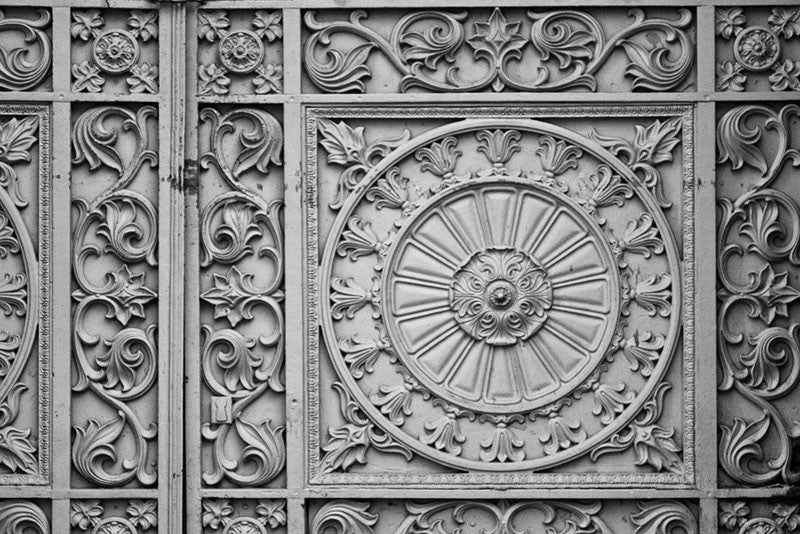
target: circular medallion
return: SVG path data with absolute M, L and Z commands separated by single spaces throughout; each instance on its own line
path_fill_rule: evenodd
M 138 534 L 136 527 L 131 522 L 126 519 L 117 517 L 113 517 L 104 519 L 98 523 L 96 525 L 92 531 L 92 534 Z
M 266 528 L 258 521 L 252 518 L 245 517 L 241 517 L 235 519 L 226 525 L 223 531 L 223 534 L 267 534 Z
M 740 534 L 782 534 L 783 530 L 777 524 L 774 520 L 767 518 L 754 518 L 743 524 L 740 529 Z
M 393 347 L 413 375 L 438 396 L 460 406 L 486 413 L 520 412 L 539 407 L 568 393 L 583 381 L 603 357 L 619 314 L 616 263 L 598 225 L 578 206 L 556 191 L 525 180 L 503 178 L 470 182 L 447 190 L 419 209 L 396 236 L 384 269 L 383 318 Z M 421 300 L 420 288 L 426 288 Z
M 761 71 L 766 70 L 773 66 L 780 56 L 781 50 L 780 41 L 776 34 L 766 27 L 754 26 L 742 30 L 737 37 L 734 44 L 734 54 L 738 62 L 750 71 Z
M 111 30 L 105 32 L 96 38 L 93 44 L 92 52 L 95 62 L 102 71 L 112 74 L 117 74 L 125 72 L 135 65 L 139 56 L 139 46 L 134 36 L 130 33 L 124 30 Z
M 239 74 L 247 74 L 253 72 L 263 61 L 265 52 L 263 44 L 258 35 L 251 31 L 247 30 L 240 30 L 229 33 L 223 37 L 218 46 L 220 60 L 224 67 L 230 71 Z
M 480 471 L 544 470 L 588 453 L 629 424 L 662 381 L 679 339 L 681 290 L 680 257 L 670 226 L 654 197 L 632 172 L 598 144 L 569 130 L 539 121 L 516 119 L 475 119 L 444 126 L 423 135 L 385 156 L 353 191 L 342 206 L 330 230 L 320 268 L 323 291 L 320 312 L 323 339 L 340 384 L 357 409 L 391 439 L 422 456 L 448 467 Z M 576 153 L 574 166 L 562 165 L 558 175 L 541 171 Z M 459 170 L 454 160 L 458 144 L 471 158 Z M 420 161 L 426 157 L 437 163 L 424 168 Z

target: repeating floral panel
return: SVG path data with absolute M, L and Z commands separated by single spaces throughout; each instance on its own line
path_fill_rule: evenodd
M 49 345 L 50 265 L 50 207 L 49 203 L 50 149 L 49 110 L 46 106 L 0 105 L 0 484 L 47 484 L 50 462 L 49 438 L 50 430 L 50 349 Z
M 51 37 L 51 10 L 41 8 L 34 10 L 1 6 L 0 11 L 0 91 L 45 91 L 51 89 L 52 46 Z
M 286 501 L 279 499 L 260 499 L 256 500 L 217 498 L 215 499 L 203 499 L 202 504 L 202 518 L 203 534 L 285 534 L 287 525 Z
M 157 262 L 158 235 L 156 154 L 157 140 L 156 108 L 150 105 L 135 107 L 104 105 L 74 110 L 72 129 L 72 237 L 73 309 L 72 448 L 73 484 L 79 486 L 117 487 L 131 485 L 150 486 L 156 484 L 157 392 L 156 384 L 158 373 L 157 334 L 158 269 Z
M 800 91 L 800 8 L 790 5 L 767 8 L 721 7 L 716 9 L 716 48 L 717 52 L 716 83 L 718 91 Z
M 545 10 L 534 7 L 528 10 L 507 8 L 490 10 L 373 11 L 329 12 L 306 11 L 304 44 L 305 92 L 361 93 L 511 91 L 594 91 L 607 92 L 691 90 L 694 86 L 695 16 L 690 9 L 665 9 Z
M 800 292 L 798 288 L 800 228 L 800 191 L 796 179 L 800 158 L 800 108 L 796 105 L 766 105 L 749 104 L 722 109 L 717 126 L 718 288 L 719 414 L 719 465 L 721 469 L 721 485 L 744 485 L 797 484 L 800 479 L 796 455 L 800 429 L 800 388 L 800 326 L 797 321 Z
M 200 110 L 200 220 L 201 266 L 200 281 L 202 397 L 203 481 L 207 486 L 273 487 L 285 484 L 283 472 L 286 460 L 284 390 L 284 302 L 282 126 L 275 110 L 251 107 L 221 109 L 205 107 Z
M 127 10 L 74 9 L 71 13 L 72 65 L 72 92 L 98 93 L 149 94 L 158 93 L 158 11 L 137 9 Z
M 88 500 L 71 500 L 69 522 L 72 534 L 156 534 L 158 530 L 158 518 L 157 501 L 153 499 L 104 500 L 92 499 Z
M 197 93 L 202 96 L 217 96 L 231 94 L 267 94 L 283 92 L 283 50 L 282 43 L 283 33 L 282 12 L 278 10 L 271 11 L 265 10 L 248 11 L 236 10 L 199 10 L 197 18 L 197 33 L 199 41 Z
M 690 484 L 693 479 L 693 386 L 691 278 L 692 266 L 692 116 L 689 108 L 652 108 L 603 111 L 602 121 L 580 109 L 488 109 L 457 123 L 444 118 L 451 110 L 429 110 L 430 118 L 410 121 L 403 110 L 361 109 L 356 117 L 314 116 L 307 129 L 309 162 L 318 172 L 307 185 L 319 198 L 320 264 L 311 266 L 307 288 L 319 287 L 320 360 L 310 362 L 311 411 L 309 457 L 312 484 L 417 484 L 533 483 L 601 485 L 645 483 Z M 313 233 L 308 258 L 317 257 Z
M 718 519 L 719 533 L 724 534 L 790 534 L 800 531 L 800 503 L 791 498 L 777 498 L 770 500 L 723 500 L 718 503 L 719 514 Z
M 440 533 L 498 533 L 531 532 L 601 534 L 665 534 L 669 533 L 698 534 L 696 503 L 672 500 L 634 501 L 571 501 L 567 500 L 511 501 L 480 501 L 460 500 L 438 501 L 381 501 L 335 500 L 326 502 L 311 502 L 309 514 L 309 534 L 325 534 L 331 532 L 342 534 L 411 534 L 435 532 Z

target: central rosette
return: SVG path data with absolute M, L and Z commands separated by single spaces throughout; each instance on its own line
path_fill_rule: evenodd
M 610 342 L 618 316 L 619 289 L 614 275 L 617 266 L 599 226 L 581 209 L 562 193 L 529 181 L 503 177 L 496 180 L 474 180 L 451 187 L 432 197 L 405 221 L 395 236 L 381 273 L 381 315 L 393 351 L 411 376 L 440 398 L 479 413 L 504 413 L 534 409 L 556 400 L 580 385 L 601 361 Z
M 553 297 L 551 284 L 547 279 L 547 273 L 529 254 L 513 248 L 493 247 L 476 252 L 455 274 L 450 289 L 450 305 L 461 328 L 474 339 L 498 346 L 508 346 L 527 339 L 537 331 L 547 319 L 546 311 L 551 307 Z

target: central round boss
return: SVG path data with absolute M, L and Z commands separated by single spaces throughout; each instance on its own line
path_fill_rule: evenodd
M 402 225 L 387 256 L 382 291 L 382 312 L 393 347 L 408 370 L 434 394 L 454 404 L 481 413 L 525 412 L 550 403 L 575 390 L 603 360 L 619 315 L 619 291 L 615 260 L 598 225 L 577 205 L 560 193 L 529 180 L 504 178 L 472 181 L 451 187 L 431 199 Z

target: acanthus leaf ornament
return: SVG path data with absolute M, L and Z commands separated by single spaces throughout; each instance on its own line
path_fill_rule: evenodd
M 409 141 L 411 134 L 407 130 L 395 138 L 381 139 L 367 145 L 365 138 L 364 126 L 353 128 L 342 121 L 337 124 L 321 117 L 318 122 L 318 127 L 322 137 L 320 143 L 328 154 L 327 159 L 328 163 L 345 167 L 339 178 L 336 197 L 329 205 L 331 209 L 336 210 L 340 209 L 350 192 L 377 161 L 384 157 L 392 150 Z
M 662 208 L 668 208 L 672 205 L 664 197 L 661 172 L 656 168 L 662 164 L 673 162 L 673 150 L 681 141 L 680 135 L 682 122 L 680 118 L 674 118 L 667 121 L 656 120 L 646 127 L 639 125 L 635 125 L 635 135 L 633 141 L 620 137 L 602 135 L 594 130 L 590 133 L 590 137 L 612 152 L 616 156 L 625 158 L 625 162 L 633 169 L 642 182 L 652 193 Z
M 25 500 L 9 499 L 4 499 L 0 504 L 0 532 L 9 533 L 23 532 L 27 534 L 49 534 L 52 530 L 47 516 L 37 504 Z
M 85 479 L 98 486 L 113 487 L 136 481 L 143 485 L 152 485 L 157 481 L 150 460 L 154 453 L 151 444 L 158 435 L 155 424 L 145 422 L 129 402 L 151 392 L 156 381 L 157 354 L 152 309 L 157 299 L 153 284 L 156 255 L 157 210 L 146 196 L 128 188 L 146 164 L 156 166 L 156 154 L 149 148 L 151 143 L 149 122 L 156 114 L 155 107 L 143 106 L 134 111 L 123 106 L 100 106 L 91 108 L 78 116 L 73 125 L 73 164 L 86 163 L 92 172 L 104 167 L 118 178 L 92 200 L 77 198 L 73 202 L 77 212 L 77 221 L 73 230 L 73 272 L 78 288 L 71 295 L 76 304 L 74 312 L 74 357 L 77 371 L 73 392 L 89 391 L 115 411 L 116 416 L 102 422 L 92 420 L 76 425 L 72 449 L 73 466 Z M 112 319 L 116 322 L 111 332 L 103 331 L 89 318 L 99 311 L 105 312 L 105 326 L 112 327 Z M 93 266 L 104 260 L 114 260 L 112 264 L 103 264 L 106 280 L 98 281 Z M 123 440 L 133 442 L 129 458 L 121 458 L 118 451 Z M 134 152 L 120 150 L 122 135 L 133 141 Z M 95 347 L 106 347 L 99 353 Z M 112 271 L 114 263 L 121 266 Z
M 661 501 L 641 501 L 637 502 L 639 513 L 632 515 L 631 520 L 636 527 L 635 534 L 670 534 L 680 532 L 686 534 L 699 534 L 697 520 L 691 510 L 682 502 L 674 500 L 665 500 Z
M 366 464 L 366 453 L 370 447 L 382 451 L 400 454 L 409 462 L 412 458 L 412 454 L 409 449 L 384 432 L 367 418 L 356 402 L 352 398 L 341 382 L 333 382 L 332 387 L 339 394 L 340 406 L 340 412 L 346 423 L 341 426 L 328 429 L 329 439 L 322 449 L 325 453 L 322 462 L 322 471 L 329 472 L 337 470 L 347 471 L 353 464 Z
M 680 473 L 683 468 L 681 459 L 679 455 L 680 449 L 674 438 L 675 430 L 664 427 L 657 424 L 663 410 L 664 396 L 671 386 L 666 382 L 662 382 L 656 389 L 651 399 L 645 404 L 644 409 L 627 428 L 613 436 L 610 441 L 597 447 L 589 455 L 592 461 L 596 461 L 603 454 L 622 451 L 631 448 L 635 451 L 637 458 L 636 465 L 648 464 L 658 471 L 666 470 Z
M 395 531 L 395 534 L 441 533 L 456 533 L 474 525 L 482 532 L 511 533 L 516 532 L 523 525 L 527 528 L 533 527 L 535 532 L 598 534 L 611 534 L 612 530 L 600 516 L 602 505 L 600 501 L 577 501 L 543 500 L 505 501 L 450 500 L 433 502 L 406 502 L 406 516 Z M 322 534 L 317 531 L 312 531 L 316 534 Z
M 378 516 L 369 512 L 370 503 L 348 500 L 333 500 L 322 506 L 315 515 L 310 529 L 310 534 L 321 534 L 332 531 L 336 534 L 373 534 L 373 526 L 378 522 Z
M 282 164 L 283 128 L 275 117 L 261 108 L 243 107 L 223 113 L 207 106 L 201 110 L 200 119 L 208 125 L 208 149 L 198 160 L 202 169 L 216 172 L 218 178 L 228 190 L 214 197 L 204 205 L 200 215 L 201 267 L 210 274 L 200 290 L 201 309 L 207 309 L 212 321 L 203 324 L 202 369 L 203 382 L 211 394 L 227 400 L 229 416 L 204 422 L 202 437 L 211 444 L 210 458 L 201 475 L 206 485 L 229 483 L 244 487 L 258 487 L 271 482 L 282 473 L 286 461 L 285 426 L 268 418 L 254 408 L 260 399 L 284 391 L 284 314 L 283 310 L 284 240 L 281 212 L 283 207 L 282 199 L 265 199 L 260 184 L 253 185 L 249 180 L 269 178 L 274 168 Z M 260 533 L 266 523 L 248 518 L 238 518 L 225 523 L 225 533 L 240 528 Z M 221 32 L 227 26 L 224 14 L 204 12 L 202 19 Z M 259 31 L 272 31 L 272 22 L 262 17 L 263 26 Z M 236 149 L 228 149 L 232 141 Z
M 26 46 L 6 50 L 5 46 L 0 47 L 0 89 L 7 91 L 25 91 L 35 89 L 45 80 L 49 73 L 52 63 L 52 43 L 46 31 L 51 21 L 51 15 L 49 11 L 44 9 L 37 9 L 37 19 L 7 17 L 0 12 L 0 34 L 7 32 L 21 32 L 25 38 Z
M 597 75 L 615 49 L 622 48 L 631 63 L 618 77 L 632 77 L 631 88 L 658 91 L 680 90 L 688 78 L 693 66 L 692 41 L 685 29 L 692 23 L 691 13 L 683 8 L 676 20 L 648 18 L 642 10 L 634 9 L 629 12 L 634 21 L 625 28 L 610 36 L 596 17 L 584 11 L 558 10 L 541 13 L 529 11 L 530 29 L 523 31 L 523 20 L 508 20 L 503 10 L 496 8 L 487 17 L 475 18 L 468 12 L 421 11 L 408 14 L 398 20 L 388 38 L 365 24 L 368 13 L 362 10 L 353 10 L 349 20 L 319 21 L 315 11 L 306 12 L 305 24 L 312 32 L 305 42 L 304 54 L 306 73 L 321 91 L 336 93 L 367 91 L 367 80 L 373 76 L 369 61 L 374 50 L 385 56 L 402 77 L 398 88 L 401 93 L 416 89 L 438 92 L 466 92 L 483 90 L 550 91 L 580 88 L 596 91 L 598 87 Z M 508 66 L 521 60 L 530 43 L 541 66 L 518 73 Z M 349 34 L 358 38 L 357 44 L 341 49 L 334 44 L 336 34 Z M 459 72 L 468 68 L 478 70 L 479 76 L 469 79 L 463 79 Z M 651 46 L 639 44 L 637 37 L 650 34 Z M 458 53 L 471 52 L 471 62 Z
M 762 485 L 781 480 L 790 485 L 800 479 L 792 458 L 799 434 L 796 423 L 781 413 L 779 400 L 794 391 L 800 379 L 800 330 L 796 324 L 786 323 L 800 294 L 790 283 L 793 268 L 800 264 L 800 214 L 795 201 L 774 184 L 787 164 L 800 166 L 800 153 L 790 146 L 791 134 L 790 120 L 800 114 L 800 106 L 787 105 L 777 109 L 756 105 L 736 106 L 724 114 L 717 125 L 718 163 L 730 162 L 731 171 L 745 172 L 750 186 L 735 199 L 719 198 L 718 243 L 718 355 L 721 371 L 718 387 L 721 392 L 730 392 L 759 411 L 760 417 L 729 416 L 720 420 L 719 458 L 722 469 L 738 484 Z M 737 257 L 752 258 L 746 269 L 737 267 Z M 763 142 L 774 142 L 774 150 L 763 152 Z M 788 261 L 789 270 L 774 268 Z M 765 449 L 768 436 L 775 445 Z

